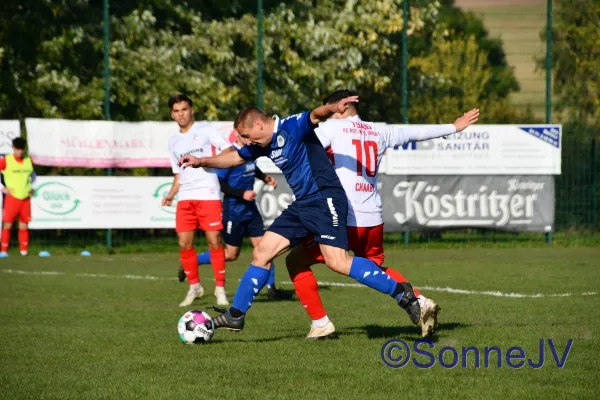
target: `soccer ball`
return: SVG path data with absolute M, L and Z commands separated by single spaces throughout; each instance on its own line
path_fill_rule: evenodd
M 213 321 L 210 315 L 203 311 L 196 310 L 192 310 L 187 312 L 179 319 L 177 328 L 180 340 L 185 344 L 204 344 L 210 342 L 214 334 L 214 326 Z

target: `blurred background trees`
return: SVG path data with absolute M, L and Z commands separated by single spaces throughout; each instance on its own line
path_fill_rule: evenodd
M 167 99 L 170 94 L 183 91 L 195 100 L 198 119 L 231 120 L 242 107 L 256 103 L 256 48 L 257 38 L 255 1 L 157 0 L 111 2 L 111 114 L 113 120 L 164 120 L 169 118 Z M 348 86 L 359 91 L 363 105 L 364 118 L 392 123 L 402 121 L 401 102 L 402 2 L 395 0 L 304 0 L 293 2 L 264 0 L 264 104 L 267 111 L 283 115 L 315 107 L 332 90 Z M 102 0 L 65 0 L 49 2 L 6 0 L 0 30 L 0 118 L 40 117 L 78 119 L 103 119 L 103 49 Z M 520 88 L 512 70 L 508 65 L 501 42 L 490 38 L 480 19 L 455 7 L 453 0 L 438 1 L 413 0 L 410 4 L 409 34 L 409 119 L 411 123 L 435 123 L 449 121 L 475 105 L 482 109 L 483 122 L 510 123 L 533 120 L 530 112 L 510 106 L 508 95 Z

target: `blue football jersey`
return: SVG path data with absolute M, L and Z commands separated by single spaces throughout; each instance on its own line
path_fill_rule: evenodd
M 298 202 L 309 202 L 317 196 L 322 189 L 329 188 L 336 188 L 343 189 L 338 177 L 320 141 L 314 131 L 315 127 L 310 120 L 310 112 L 300 113 L 281 120 L 276 117 L 274 132 L 269 146 L 249 145 L 238 149 L 239 155 L 246 160 L 254 160 L 262 156 L 269 157 L 283 173 Z
M 253 190 L 256 171 L 256 165 L 255 161 L 249 161 L 235 168 L 217 170 L 217 174 L 219 178 L 225 180 L 233 188 L 245 190 Z M 254 201 L 249 202 L 243 199 L 228 195 L 224 195 L 223 202 L 223 220 L 232 220 L 238 222 L 250 220 L 256 214 L 260 215 L 257 207 Z

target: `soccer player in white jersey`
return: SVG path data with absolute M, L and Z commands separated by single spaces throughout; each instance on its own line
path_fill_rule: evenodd
M 475 109 L 466 113 L 452 124 L 430 126 L 426 128 L 405 126 L 401 127 L 377 127 L 374 123 L 362 121 L 358 115 L 358 103 L 353 103 L 343 114 L 336 113 L 326 122 L 319 125 L 315 132 L 328 153 L 346 193 L 349 202 L 347 228 L 348 232 L 349 248 L 357 256 L 367 258 L 376 264 L 388 275 L 397 282 L 407 282 L 401 273 L 391 268 L 382 267 L 384 260 L 383 239 L 383 223 L 381 199 L 377 191 L 377 179 L 379 164 L 386 150 L 413 141 L 427 140 L 459 132 L 478 120 L 479 110 Z M 318 338 L 328 336 L 335 332 L 335 328 L 328 318 L 320 298 L 316 279 L 309 266 L 324 262 L 318 245 L 310 239 L 293 249 L 287 257 L 286 262 L 298 296 L 313 322 L 308 338 Z M 434 333 L 440 308 L 434 301 L 423 296 L 417 288 L 413 288 L 421 306 L 421 317 L 417 324 L 421 326 L 422 336 L 428 336 Z M 325 100 L 324 104 L 335 104 L 341 99 L 357 95 L 354 91 L 340 90 L 332 94 Z
M 204 231 L 207 239 L 212 267 L 216 282 L 215 295 L 218 305 L 228 305 L 225 289 L 225 254 L 220 232 L 223 228 L 222 221 L 222 207 L 219 182 L 216 170 L 211 168 L 181 169 L 178 164 L 180 158 L 186 155 L 203 156 L 213 156 L 232 145 L 207 124 L 195 122 L 192 99 L 182 94 L 169 98 L 169 106 L 171 110 L 171 116 L 179 126 L 179 131 L 172 136 L 169 142 L 169 151 L 174 179 L 173 186 L 162 202 L 162 206 L 170 206 L 178 193 L 176 213 L 176 231 L 178 235 L 180 251 L 180 260 L 190 285 L 189 291 L 180 306 L 185 307 L 190 306 L 195 299 L 203 296 L 204 291 L 199 278 L 197 256 L 194 246 L 195 230 L 200 229 Z

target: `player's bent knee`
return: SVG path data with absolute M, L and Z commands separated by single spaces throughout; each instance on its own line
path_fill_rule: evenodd
M 226 255 L 225 260 L 228 261 L 236 261 L 239 257 L 239 253 L 232 253 L 226 252 Z
M 183 241 L 179 241 L 179 246 L 180 250 L 187 250 L 192 249 L 193 245 L 192 242 Z
M 341 274 L 349 275 L 350 267 L 351 263 L 347 254 L 343 249 L 331 249 L 322 251 L 325 263 L 330 269 Z
M 192 239 L 191 239 L 187 237 L 179 237 L 178 243 L 181 250 L 188 250 L 193 248 L 193 236 Z
M 272 256 L 268 252 L 263 249 L 261 250 L 260 246 L 256 246 L 253 251 L 253 255 L 252 264 L 258 266 L 267 267 L 265 266 L 269 265 L 272 260 Z
M 215 234 L 208 236 L 207 234 L 207 240 L 209 249 L 216 250 L 222 248 L 223 246 L 220 234 L 217 233 L 215 236 Z

